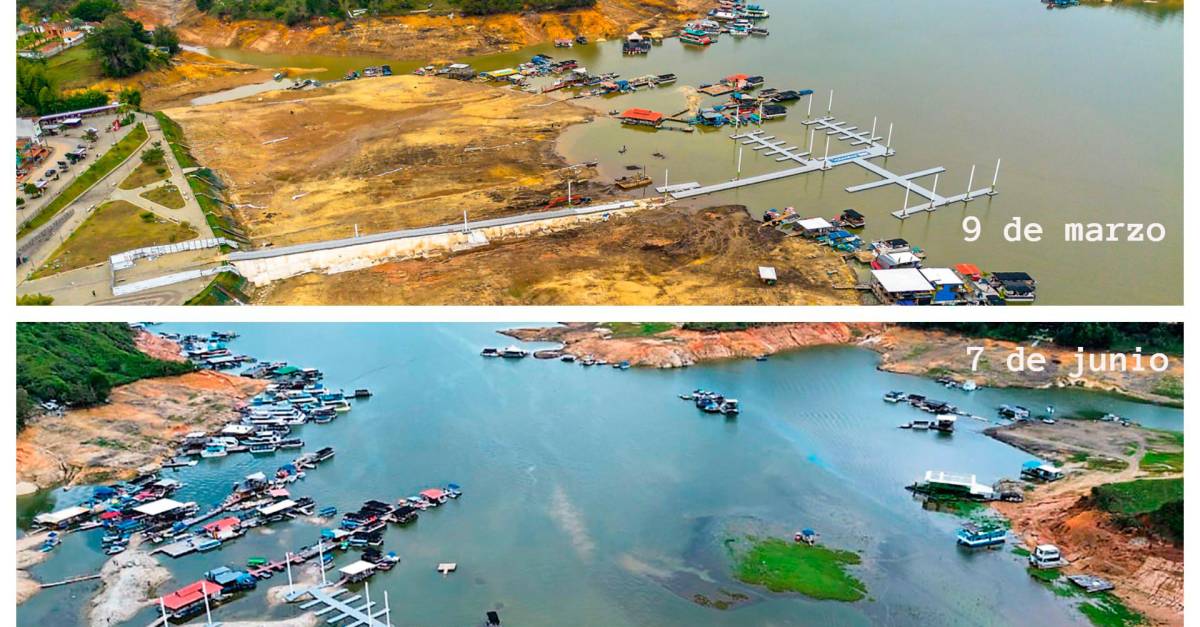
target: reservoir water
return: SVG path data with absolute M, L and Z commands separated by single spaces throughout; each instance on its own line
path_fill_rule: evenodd
M 943 398 L 976 415 L 992 417 L 998 404 L 1056 405 L 1060 417 L 1087 410 L 1118 413 L 1153 427 L 1181 430 L 1183 411 L 1072 390 L 946 390 L 933 381 L 878 371 L 876 353 L 852 347 L 816 348 L 773 356 L 768 362 L 730 361 L 678 370 L 589 368 L 552 361 L 483 359 L 479 348 L 507 344 L 494 325 L 240 324 L 233 351 L 323 370 L 330 388 L 370 387 L 376 394 L 330 424 L 300 427 L 307 451 L 333 445 L 338 454 L 290 489 L 347 512 L 368 499 L 394 500 L 435 484 L 460 483 L 465 496 L 428 512 L 410 527 L 389 529 L 383 550 L 400 554 L 400 565 L 371 579 L 373 600 L 388 590 L 395 625 L 475 625 L 487 609 L 499 608 L 506 624 L 636 626 L 868 624 L 1030 624 L 1084 624 L 1080 613 L 1025 574 L 1021 558 L 1008 551 L 961 553 L 953 537 L 960 519 L 922 508 L 903 488 L 931 469 L 975 473 L 985 484 L 1016 473 L 1031 456 L 978 433 L 987 424 L 964 418 L 950 438 L 895 428 L 919 413 L 880 401 L 883 391 L 896 389 Z M 863 563 L 851 569 L 868 587 L 868 598 L 851 604 L 769 593 L 731 581 L 723 539 L 751 534 L 785 536 L 811 526 L 828 546 L 858 551 Z M 161 561 L 175 576 L 162 590 L 174 590 L 219 565 L 243 566 L 251 555 L 273 557 L 315 541 L 322 524 L 301 518 L 254 531 L 216 551 Z M 294 451 L 263 458 L 238 453 L 166 474 L 188 483 L 174 498 L 212 507 L 247 473 L 272 471 L 298 454 Z M 97 581 L 45 590 L 18 608 L 21 625 L 79 625 Z M 94 571 L 104 562 L 97 531 L 69 534 L 51 558 L 31 570 L 43 582 Z M 295 606 L 268 607 L 264 589 L 287 583 L 280 574 L 246 596 L 217 609 L 215 620 L 291 616 Z M 741 398 L 744 413 L 735 421 L 703 414 L 676 395 L 699 387 Z M 18 525 L 25 528 L 34 514 L 83 500 L 91 489 L 54 490 L 20 500 Z M 745 592 L 753 602 L 727 612 L 701 606 L 692 597 L 715 590 Z M 165 324 L 154 330 L 206 334 L 214 328 L 205 324 Z M 433 570 L 439 562 L 458 562 L 459 572 L 444 577 Z M 129 624 L 145 625 L 155 612 L 147 608 Z M 338 554 L 339 567 L 354 557 Z
M 1037 1 L 932 0 L 788 1 L 768 2 L 770 37 L 737 39 L 727 35 L 705 50 L 668 40 L 645 57 L 623 57 L 618 41 L 558 50 L 546 44 L 507 54 L 467 59 L 478 71 L 512 67 L 536 53 L 577 59 L 593 73 L 617 72 L 626 78 L 672 71 L 680 76 L 677 85 L 618 97 L 592 104 L 602 110 L 644 106 L 670 114 L 686 109 L 686 90 L 735 73 L 764 74 L 770 87 L 815 90 L 813 114 L 825 112 L 829 90 L 834 90 L 833 114 L 866 131 L 878 115 L 880 135 L 893 123 L 896 155 L 881 163 L 898 174 L 944 165 L 937 191 L 945 196 L 964 192 L 971 167 L 977 164 L 976 187 L 990 183 L 996 158 L 1002 158 L 997 196 L 898 221 L 889 214 L 903 207 L 904 190 L 898 186 L 849 194 L 843 188 L 876 179 L 858 167 L 848 166 L 696 199 L 693 204 L 745 203 L 756 216 L 771 207 L 795 206 L 800 214 L 831 217 L 852 206 L 868 217 L 864 239 L 903 237 L 928 250 L 927 267 L 972 262 L 989 271 L 1027 271 L 1039 281 L 1039 304 L 1177 304 L 1182 302 L 1183 18 L 1181 7 L 1115 4 L 1048 11 Z M 570 161 L 599 159 L 605 177 L 621 176 L 627 165 L 645 165 L 656 183 L 697 181 L 706 184 L 729 180 L 736 175 L 737 148 L 727 129 L 690 134 L 623 129 L 612 119 L 568 129 L 559 148 Z M 1167 237 L 1159 243 L 1065 243 L 1065 223 L 1162 223 Z M 388 59 L 265 54 L 242 50 L 210 50 L 216 56 L 259 65 L 327 68 L 322 78 L 332 78 Z M 801 102 L 787 119 L 765 123 L 766 131 L 803 148 L 809 139 Z M 1042 224 L 1046 235 L 1041 243 L 1006 242 L 1001 229 L 1016 216 Z M 742 176 L 782 169 L 782 165 L 746 149 Z M 965 242 L 962 221 L 968 214 L 979 217 L 984 232 L 978 241 Z M 390 62 L 398 73 L 421 64 Z M 818 136 L 814 154 L 823 155 L 825 138 Z M 835 140 L 830 154 L 849 150 Z M 705 97 L 705 107 L 720 100 Z

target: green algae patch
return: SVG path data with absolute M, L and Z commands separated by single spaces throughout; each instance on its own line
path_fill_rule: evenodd
M 740 557 L 735 567 L 735 577 L 745 583 L 763 586 L 774 592 L 795 592 L 816 599 L 852 602 L 864 598 L 867 586 L 846 571 L 846 567 L 861 563 L 861 556 L 851 551 L 830 549 L 822 546 L 791 542 L 780 539 L 753 540 L 750 548 Z
M 1115 595 L 1106 592 L 1099 595 L 1094 599 L 1080 605 L 1079 609 L 1090 622 L 1098 627 L 1129 627 L 1146 624 L 1145 617 L 1123 604 Z

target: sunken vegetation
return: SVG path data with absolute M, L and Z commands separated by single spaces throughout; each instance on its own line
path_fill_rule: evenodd
M 861 563 L 860 555 L 851 551 L 830 549 L 822 546 L 791 542 L 776 538 L 749 538 L 751 547 L 741 555 L 735 566 L 735 577 L 746 583 L 763 586 L 774 592 L 796 592 L 815 599 L 851 602 L 864 598 L 867 586 L 847 572 L 845 567 Z M 731 540 L 726 542 L 727 546 L 734 544 Z
M 52 400 L 74 405 L 89 405 L 106 401 L 112 387 L 147 378 L 181 374 L 195 369 L 190 363 L 165 361 L 150 357 L 138 350 L 134 341 L 134 332 L 124 323 L 19 323 L 17 327 L 17 421 L 19 430 L 37 402 Z

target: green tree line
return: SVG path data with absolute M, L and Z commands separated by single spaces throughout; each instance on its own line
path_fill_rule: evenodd
M 191 363 L 165 361 L 148 356 L 136 348 L 132 329 L 124 323 L 19 323 L 17 327 L 17 424 L 19 430 L 38 402 L 54 400 L 72 405 L 87 405 L 106 402 L 112 387 L 146 378 L 181 374 L 195 369 Z
M 908 323 L 911 327 L 945 330 L 974 337 L 1021 342 L 1035 335 L 1052 337 L 1055 344 L 1067 347 L 1081 347 L 1089 349 L 1127 351 L 1141 345 L 1143 352 L 1163 352 L 1180 356 L 1183 351 L 1183 324 L 1177 323 L 1083 322 L 1079 323 L 1047 323 L 1025 322 L 990 323 L 986 322 L 948 323 Z

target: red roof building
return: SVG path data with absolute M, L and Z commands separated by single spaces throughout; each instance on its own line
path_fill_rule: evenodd
M 967 263 L 961 263 L 954 266 L 955 272 L 956 270 L 960 276 L 974 280 L 980 280 L 982 275 L 980 270 L 976 265 Z
M 639 108 L 629 108 L 618 116 L 625 124 L 635 124 L 657 126 L 661 125 L 665 118 L 664 114 L 651 110 Z
M 207 524 L 203 527 L 206 533 L 211 537 L 218 539 L 224 539 L 229 536 L 240 527 L 241 520 L 236 517 L 227 517 Z
M 218 599 L 221 595 L 221 587 L 217 584 L 204 580 L 200 580 L 162 597 L 162 603 L 170 612 L 178 612 L 203 601 L 206 595 L 211 599 Z

